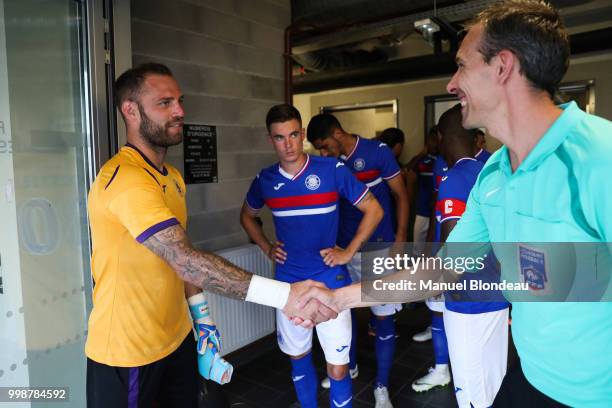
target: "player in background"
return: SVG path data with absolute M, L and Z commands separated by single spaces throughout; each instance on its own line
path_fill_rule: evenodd
M 267 114 L 266 121 L 270 141 L 280 161 L 262 170 L 254 179 L 247 194 L 241 213 L 241 224 L 249 236 L 276 264 L 276 279 L 291 283 L 310 279 L 323 283 L 330 288 L 339 288 L 351 283 L 345 266 L 374 230 L 382 217 L 382 209 L 367 186 L 355 179 L 343 163 L 333 159 L 309 156 L 303 152 L 304 132 L 299 112 L 292 106 L 283 104 L 272 107 Z M 352 393 L 351 378 L 348 374 L 349 351 L 352 333 L 350 311 L 344 311 L 335 319 L 315 326 L 327 363 L 327 373 L 331 382 L 330 407 L 352 407 Z M 291 358 L 292 376 L 297 396 L 302 408 L 317 408 L 318 379 L 312 360 L 312 330 L 294 325 L 283 313 L 277 313 L 277 338 L 280 349 Z M 333 250 L 337 237 L 340 199 L 346 200 L 363 215 L 355 235 L 343 250 Z M 264 205 L 270 209 L 273 216 L 277 241 L 272 243 L 255 218 Z
M 492 405 L 506 372 L 508 344 L 508 305 L 500 291 L 478 292 L 467 290 L 459 292 L 445 292 L 445 310 L 443 315 L 457 403 L 460 408 L 486 408 Z M 465 130 L 462 126 L 461 104 L 457 104 L 442 115 L 439 121 L 438 129 L 442 136 L 441 153 L 450 168 L 439 187 L 437 209 L 440 216 L 441 232 L 440 243 L 444 242 L 463 214 L 471 190 L 476 181 L 484 163 L 472 157 L 473 148 L 476 137 L 476 130 Z M 484 270 L 464 275 L 465 280 L 493 280 L 497 283 L 499 267 L 494 256 L 491 252 L 487 257 Z
M 308 140 L 324 156 L 338 157 L 352 171 L 356 178 L 366 184 L 380 203 L 384 211 L 384 217 L 376 230 L 371 236 L 369 242 L 382 244 L 382 248 L 367 254 L 374 256 L 389 256 L 389 246 L 394 251 L 401 251 L 407 236 L 409 205 L 405 185 L 402 179 L 400 169 L 390 149 L 383 143 L 347 133 L 336 118 L 329 114 L 319 114 L 312 118 L 308 126 L 307 133 Z M 401 305 L 387 304 L 372 307 L 371 311 L 377 316 L 375 329 L 376 335 L 375 344 L 377 363 L 377 374 L 374 394 L 377 408 L 392 408 L 388 393 L 389 379 L 396 344 L 394 314 L 401 309 Z M 358 229 L 362 214 L 351 206 L 349 202 L 342 200 L 341 205 L 341 218 L 337 244 L 342 248 L 346 247 Z M 361 280 L 361 265 L 362 253 L 358 252 L 347 266 L 354 282 Z M 353 341 L 351 345 L 351 358 L 350 367 L 355 375 L 357 371 L 356 352 L 356 325 L 354 321 L 353 328 Z M 395 198 L 396 208 L 397 226 L 394 231 L 391 213 L 391 198 Z
M 434 183 L 433 172 L 438 152 L 438 140 L 437 127 L 433 126 L 428 132 L 425 139 L 425 143 L 423 151 L 414 157 L 407 166 L 408 172 L 408 192 L 410 199 L 415 194 L 412 192 L 416 190 L 415 209 L 416 214 L 413 231 L 413 255 L 418 256 L 424 253 L 434 205 L 433 196 Z M 429 339 L 424 339 L 420 341 L 425 341 Z

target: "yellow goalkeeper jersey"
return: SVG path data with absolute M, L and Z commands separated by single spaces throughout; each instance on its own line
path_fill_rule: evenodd
M 93 251 L 91 265 L 94 282 L 93 307 L 89 320 L 85 353 L 91 360 L 111 366 L 128 367 L 141 366 L 160 360 L 178 348 L 192 327 L 184 292 L 184 283 L 167 263 L 142 244 L 152 235 L 170 226 L 179 224 L 186 229 L 187 213 L 185 199 L 185 184 L 178 170 L 166 164 L 161 172 L 136 148 L 128 144 L 102 167 L 89 193 L 88 205 Z

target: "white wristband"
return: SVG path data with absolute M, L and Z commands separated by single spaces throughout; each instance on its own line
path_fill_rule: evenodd
M 281 310 L 286 304 L 289 296 L 291 285 L 288 283 L 262 277 L 254 274 L 252 277 L 245 300 L 251 302 L 273 307 Z
M 201 292 L 191 296 L 187 299 L 190 311 L 191 316 L 194 320 L 195 323 L 201 323 L 209 325 L 215 325 L 215 324 L 211 317 L 208 302 L 203 292 Z
M 197 305 L 206 302 L 207 300 L 205 296 L 202 292 L 200 292 L 187 298 L 188 304 L 191 306 Z

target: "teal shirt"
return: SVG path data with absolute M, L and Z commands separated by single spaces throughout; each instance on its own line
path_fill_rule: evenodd
M 516 171 L 512 172 L 508 149 L 504 146 L 492 155 L 481 172 L 468 200 L 466 211 L 449 236 L 447 242 L 492 242 L 495 251 L 495 242 L 612 242 L 612 122 L 583 112 L 572 102 L 561 106 L 564 111 L 548 130 Z M 512 335 L 520 358 L 524 374 L 531 384 L 548 396 L 567 405 L 581 407 L 612 407 L 612 303 L 544 302 L 517 302 L 513 304 Z M 502 279 L 506 270 L 503 255 L 494 251 L 502 264 Z

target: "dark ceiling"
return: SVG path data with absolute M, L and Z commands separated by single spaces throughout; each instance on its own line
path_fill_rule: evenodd
M 292 0 L 292 25 L 289 31 L 289 44 L 294 65 L 292 79 L 294 93 L 311 92 L 344 87 L 412 80 L 451 74 L 454 69 L 454 51 L 452 43 L 463 23 L 496 0 L 413 0 L 409 1 L 387 0 Z M 571 34 L 572 53 L 596 52 L 612 49 L 612 0 L 558 0 L 550 2 L 559 9 Z M 435 40 L 426 41 L 414 28 L 414 21 L 435 16 L 443 26 Z
M 292 25 L 301 28 L 295 31 L 294 41 L 306 40 L 308 37 L 332 28 L 338 29 L 350 27 L 359 24 L 365 24 L 388 20 L 401 16 L 406 16 L 416 13 L 433 11 L 433 0 L 398 1 L 394 0 L 380 0 L 376 1 L 366 0 L 292 0 Z M 461 0 L 438 0 L 436 6 L 441 7 L 464 2 Z

